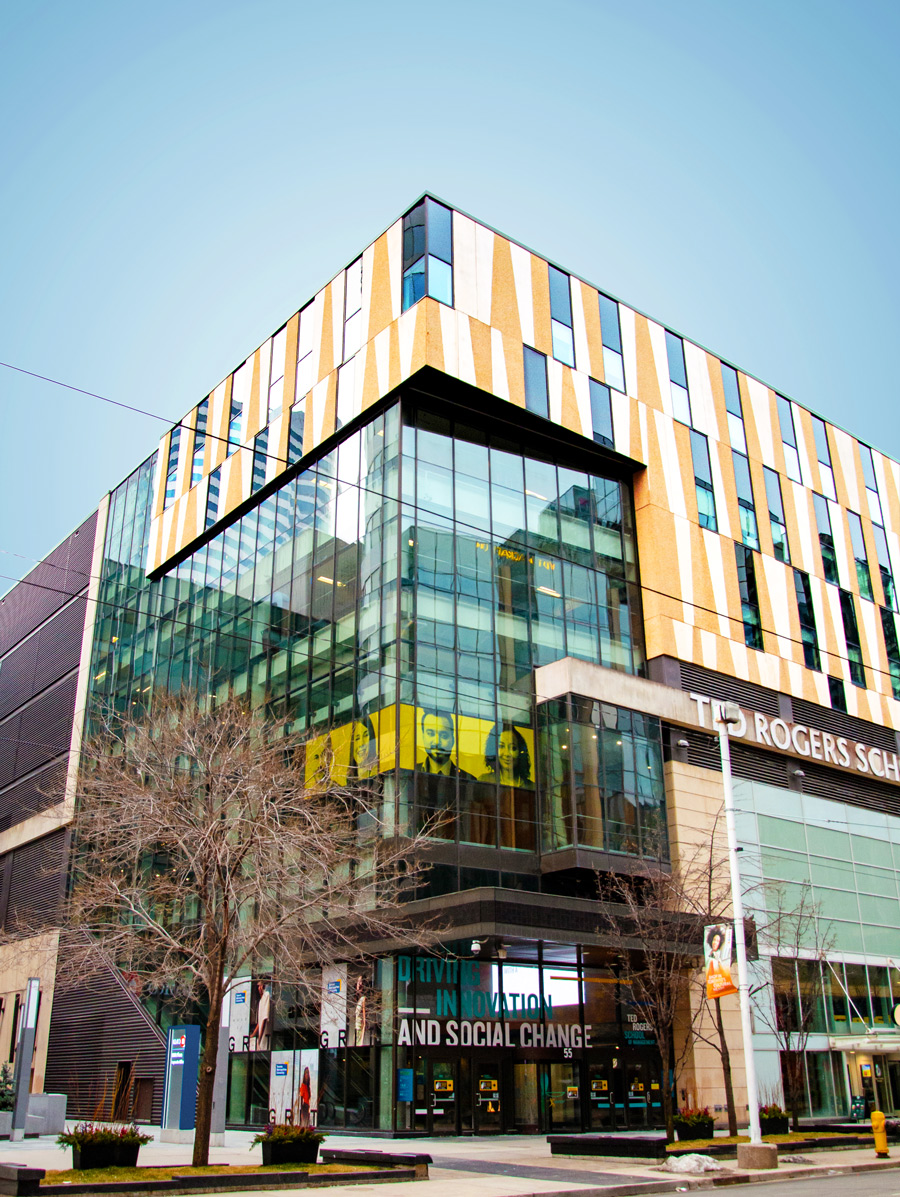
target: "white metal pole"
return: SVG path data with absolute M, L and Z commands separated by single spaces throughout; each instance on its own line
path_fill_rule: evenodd
M 739 998 L 750 1126 L 750 1140 L 752 1145 L 762 1144 L 758 1104 L 758 1092 L 750 1017 L 749 982 L 747 965 L 742 894 L 735 823 L 728 725 L 740 723 L 741 713 L 736 703 L 724 703 L 718 705 L 717 718 L 723 782 L 725 820 L 727 833 L 734 926 L 734 936 L 737 960 Z

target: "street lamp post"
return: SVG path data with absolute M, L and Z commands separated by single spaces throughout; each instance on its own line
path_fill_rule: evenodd
M 762 1145 L 758 1103 L 758 1091 L 750 1021 L 749 983 L 747 965 L 742 894 L 735 821 L 728 726 L 740 724 L 743 717 L 737 703 L 728 702 L 718 704 L 716 716 L 722 769 L 725 817 L 728 846 L 735 943 L 737 962 L 739 999 L 749 1112 L 751 1146 Z

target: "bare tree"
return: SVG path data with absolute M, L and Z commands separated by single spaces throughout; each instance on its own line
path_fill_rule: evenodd
M 696 914 L 706 925 L 727 922 L 732 916 L 732 900 L 726 844 L 722 842 L 722 817 L 716 815 L 707 845 L 697 847 L 688 872 L 690 882 L 682 896 L 683 908 Z M 727 1040 L 720 998 L 709 1000 L 707 996 L 705 971 L 700 969 L 694 973 L 694 999 L 702 1009 L 694 1028 L 695 1038 L 715 1050 L 721 1061 L 729 1135 L 737 1136 L 737 1112 L 734 1098 L 733 1077 L 730 1050 Z M 708 1026 L 707 1017 L 712 1024 L 712 1030 Z M 702 1017 L 704 1008 L 707 1018 Z
M 702 880 L 690 863 L 673 865 L 671 871 L 649 866 L 641 876 L 600 875 L 601 917 L 600 931 L 627 964 L 627 978 L 623 978 L 654 1035 L 662 1060 L 661 1092 L 667 1139 L 673 1142 L 677 1078 L 691 1050 L 700 1007 L 690 1001 L 702 947 L 702 919 L 692 912 L 688 895 L 696 896 Z
M 817 1010 L 824 999 L 822 970 L 827 967 L 826 958 L 834 943 L 834 933 L 831 923 L 824 918 L 810 888 L 768 883 L 760 890 L 763 900 L 758 913 L 760 943 L 769 958 L 762 980 L 750 990 L 754 1005 L 754 1014 L 775 1037 L 781 1054 L 784 1096 L 793 1131 L 799 1130 L 799 1115 L 805 1099 L 804 1059 L 809 1037 L 815 1026 Z
M 316 1000 L 319 964 L 358 958 L 397 943 L 427 943 L 428 932 L 408 927 L 404 902 L 420 873 L 424 834 L 405 836 L 379 822 L 374 784 L 350 777 L 336 785 L 326 738 L 295 735 L 287 721 L 266 719 L 233 701 L 214 707 L 200 704 L 194 694 L 156 695 L 149 714 L 116 720 L 85 744 L 77 796 L 73 877 L 63 925 L 72 933 L 62 959 L 65 972 L 82 978 L 100 959 L 157 986 L 168 986 L 206 1015 L 197 1102 L 193 1165 L 208 1163 L 212 1102 L 222 1008 L 230 978 L 253 971 L 289 981 Z

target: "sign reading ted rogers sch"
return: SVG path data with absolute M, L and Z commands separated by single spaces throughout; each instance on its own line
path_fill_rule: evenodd
M 846 770 L 900 784 L 900 759 L 896 752 L 888 752 L 876 747 L 799 723 L 793 723 L 755 711 L 740 709 L 741 722 L 728 728 L 731 738 L 742 740 Z M 719 730 L 714 723 L 715 713 L 722 704 L 718 700 L 692 692 L 687 695 L 696 704 L 699 726 L 712 731 Z

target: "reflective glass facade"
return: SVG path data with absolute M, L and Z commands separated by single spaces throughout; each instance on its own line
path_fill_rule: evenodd
M 665 858 L 665 809 L 659 720 L 574 696 L 535 706 L 534 669 L 567 656 L 638 674 L 644 667 L 630 484 L 603 472 L 605 457 L 578 455 L 596 468 L 575 468 L 573 450 L 406 396 L 378 413 L 313 462 L 292 464 L 278 487 L 262 486 L 252 505 L 226 526 L 213 518 L 206 542 L 162 576 L 149 580 L 144 570 L 155 462 L 152 458 L 111 495 L 91 677 L 94 699 L 140 710 L 156 688 L 192 688 L 220 697 L 236 692 L 310 730 L 312 770 L 327 745 L 335 781 L 378 776 L 386 831 L 429 827 L 434 861 L 420 898 L 484 887 L 554 894 L 547 902 L 597 894 L 593 869 L 563 866 L 551 858 L 564 847 Z M 591 982 L 578 943 L 550 944 L 524 906 L 516 961 L 463 959 L 474 952 L 470 940 L 451 945 L 453 980 L 399 957 L 352 976 L 340 961 L 322 969 L 322 1011 L 308 1009 L 285 985 L 272 985 L 273 1029 L 270 1042 L 253 1043 L 248 1020 L 258 983 L 246 985 L 246 1001 L 231 1008 L 228 1121 L 236 1126 L 284 1116 L 292 1099 L 282 1078 L 310 1070 L 320 1125 L 412 1131 L 579 1129 L 657 1121 L 658 1058 L 651 1038 L 635 1036 L 626 993 L 611 973 Z M 415 1049 L 440 1024 L 438 1051 Z M 408 1021 L 427 1007 L 431 1031 Z
M 605 850 L 639 853 L 654 816 L 637 812 L 663 809 L 657 731 L 652 751 L 638 730 L 640 765 L 604 750 L 603 781 L 586 756 L 574 766 L 585 778 L 561 780 L 560 754 L 544 719 L 545 767 L 537 760 L 533 668 L 569 656 L 636 673 L 643 662 L 630 492 L 627 483 L 537 456 L 524 444 L 416 406 L 394 404 L 275 490 L 159 579 L 149 582 L 142 570 L 153 459 L 112 495 L 93 672 L 95 693 L 126 709 L 142 706 L 157 686 L 249 695 L 254 705 L 290 713 L 322 749 L 330 736 L 336 781 L 345 781 L 349 768 L 366 776 L 382 775 L 386 820 L 404 828 L 434 824 L 433 838 L 530 855 L 576 841 Z M 631 744 L 632 716 L 609 707 L 613 723 Z M 435 888 L 457 888 L 457 878 L 436 873 Z

